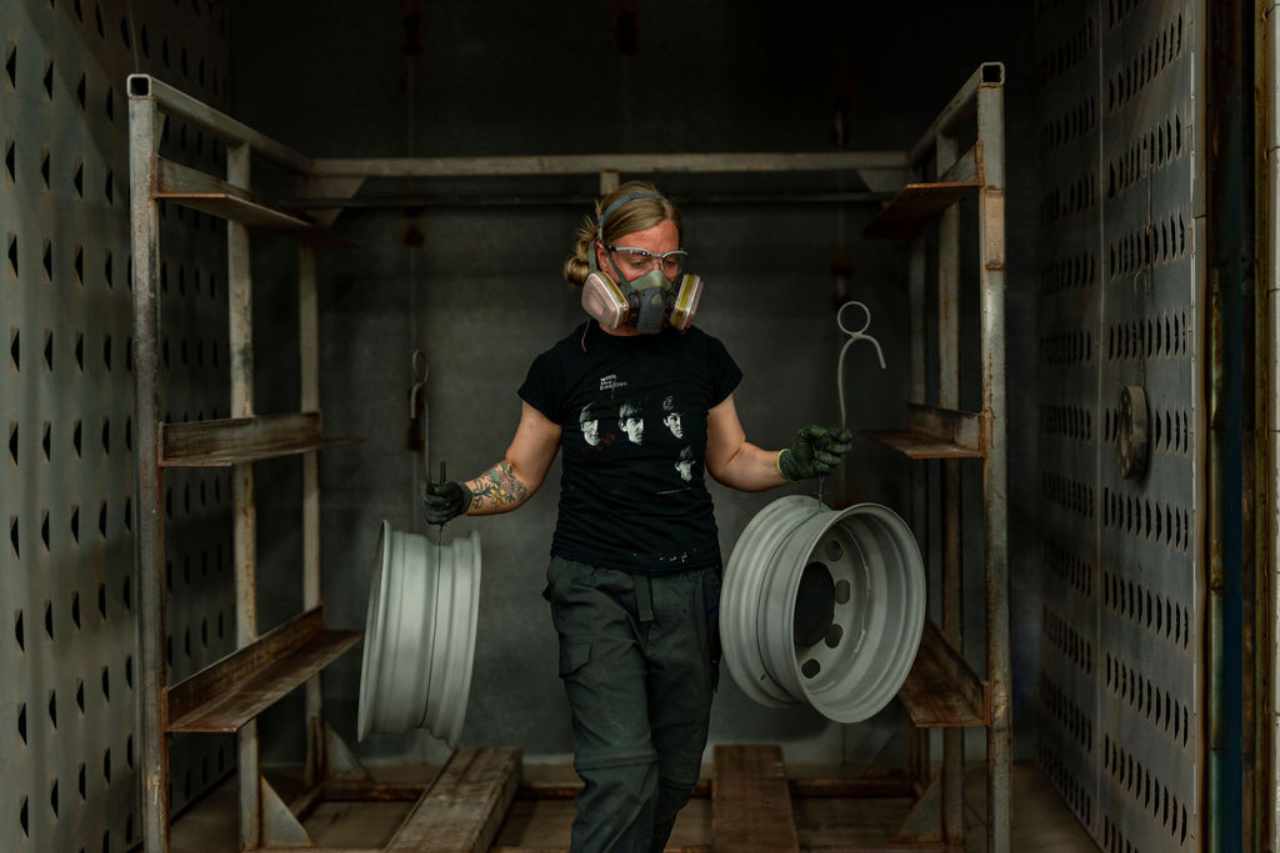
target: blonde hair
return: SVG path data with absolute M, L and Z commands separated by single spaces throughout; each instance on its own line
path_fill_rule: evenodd
M 595 217 L 585 217 L 577 232 L 572 254 L 565 261 L 561 275 L 573 286 L 582 286 L 590 271 L 590 253 L 594 251 L 594 242 L 598 236 L 598 220 L 602 212 L 619 199 L 630 193 L 643 192 L 659 193 L 653 183 L 629 180 L 607 195 L 597 200 L 595 206 Z M 670 219 L 681 232 L 680 211 L 664 196 L 638 198 L 624 204 L 612 213 L 604 226 L 603 243 L 611 244 L 628 234 L 647 229 Z

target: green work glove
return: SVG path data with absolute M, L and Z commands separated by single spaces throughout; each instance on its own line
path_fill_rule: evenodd
M 816 425 L 806 425 L 799 430 L 791 446 L 781 451 L 778 460 L 778 467 L 784 478 L 792 482 L 827 474 L 840 464 L 841 459 L 852 447 L 852 435 L 847 429 L 829 428 Z
M 472 495 L 464 485 L 455 481 L 436 483 L 429 483 L 423 499 L 426 519 L 429 524 L 442 525 L 458 515 L 465 514 L 472 500 Z

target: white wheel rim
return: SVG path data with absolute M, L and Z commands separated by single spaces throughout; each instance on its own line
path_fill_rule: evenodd
M 420 534 L 393 530 L 388 522 L 383 520 L 372 573 L 363 656 L 357 731 L 361 740 L 372 732 L 399 733 L 422 727 L 451 744 L 458 742 L 464 722 L 473 668 L 481 573 L 481 545 L 477 532 L 440 546 Z

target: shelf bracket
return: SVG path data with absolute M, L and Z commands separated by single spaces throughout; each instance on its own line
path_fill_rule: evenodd
M 310 847 L 315 844 L 301 823 L 266 779 L 259 776 L 261 799 L 263 830 L 263 841 L 266 846 L 287 846 Z
M 323 728 L 323 757 L 328 777 L 340 776 L 345 779 L 372 781 L 372 776 L 356 756 L 343 737 L 336 732 L 327 722 L 320 721 Z
M 935 775 L 929 783 L 924 792 L 910 810 L 896 833 L 890 843 L 906 845 L 933 844 L 942 841 L 941 826 L 941 775 Z

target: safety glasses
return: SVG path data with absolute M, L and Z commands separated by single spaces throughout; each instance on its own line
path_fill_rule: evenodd
M 674 279 L 682 270 L 688 254 L 685 250 L 675 250 L 664 253 L 653 253 L 640 248 L 608 244 L 604 244 L 607 251 L 611 253 L 623 271 L 632 274 L 642 274 L 658 267 L 667 279 Z

